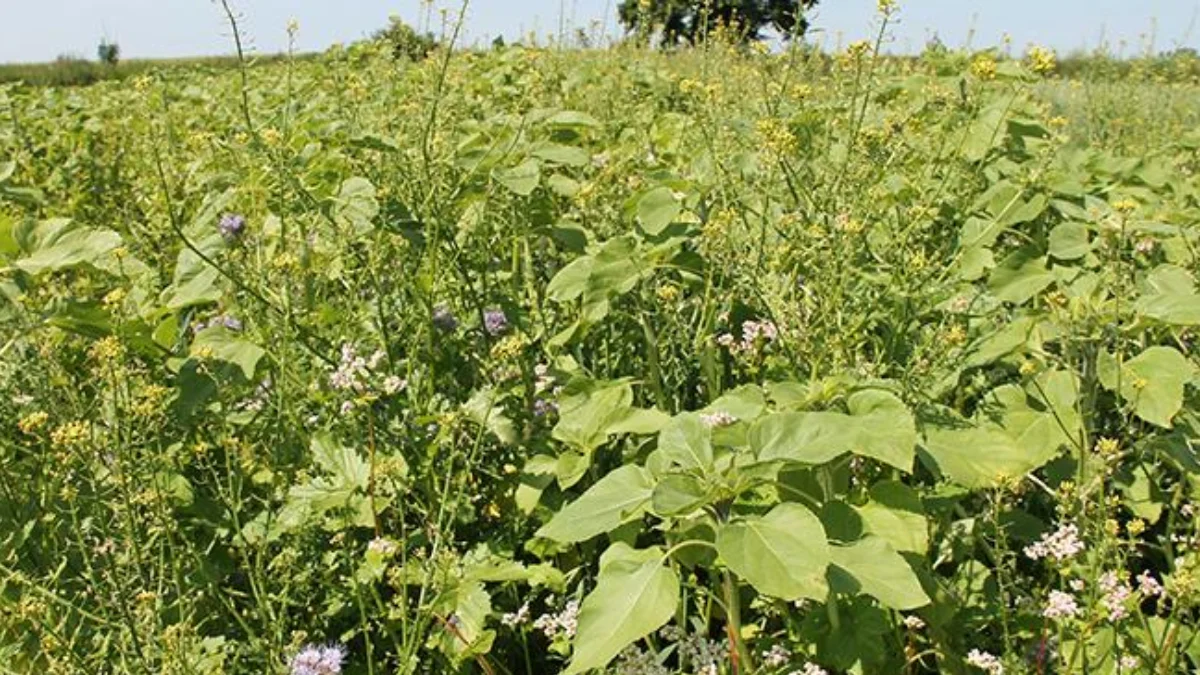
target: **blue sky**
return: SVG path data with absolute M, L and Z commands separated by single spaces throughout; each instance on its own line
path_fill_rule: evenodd
M 1049 45 L 1061 51 L 1096 46 L 1103 38 L 1115 51 L 1123 40 L 1134 51 L 1152 34 L 1159 49 L 1183 45 L 1200 49 L 1200 0 L 901 0 L 900 24 L 893 29 L 893 51 L 918 50 L 934 32 L 948 45 L 963 46 L 970 36 L 973 46 L 997 44 L 1007 30 L 1017 48 L 1032 42 Z M 210 0 L 0 0 L 0 62 L 49 60 L 66 52 L 92 57 L 101 36 L 119 42 L 125 57 L 154 57 L 228 53 L 231 46 L 219 7 Z M 334 42 L 358 39 L 385 23 L 394 12 L 415 24 L 421 20 L 421 0 L 232 0 L 245 17 L 246 28 L 259 52 L 276 52 L 286 45 L 285 26 L 291 16 L 300 21 L 299 49 L 322 49 Z M 533 30 L 546 34 L 557 33 L 561 17 L 568 26 L 587 27 L 596 20 L 612 27 L 616 0 L 472 0 L 466 28 L 467 41 L 484 41 L 500 33 L 512 38 Z M 829 44 L 861 38 L 869 33 L 876 0 L 823 0 L 813 20 Z M 456 0 L 437 0 L 437 6 L 457 4 Z

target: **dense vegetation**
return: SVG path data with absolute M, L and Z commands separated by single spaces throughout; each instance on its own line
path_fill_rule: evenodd
M 1118 77 L 1062 79 L 1048 51 L 1017 58 L 933 50 L 918 60 L 877 58 L 878 40 L 826 56 L 798 45 L 778 55 L 712 40 L 692 50 L 566 51 L 513 47 L 399 60 L 386 42 L 333 50 L 319 57 L 215 72 L 177 70 L 83 88 L 0 88 L 0 664 L 17 673 L 695 673 L 1178 673 L 1200 664 L 1197 408 L 1200 87 L 1185 71 L 1132 66 Z

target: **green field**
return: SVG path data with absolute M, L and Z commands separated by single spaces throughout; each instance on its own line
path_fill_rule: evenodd
M 1195 343 L 1200 317 L 1200 87 L 1194 55 L 1123 61 L 932 49 L 913 59 L 877 55 L 879 41 L 838 51 L 745 49 L 716 40 L 669 53 L 623 44 L 604 50 L 438 50 L 414 64 L 371 42 L 301 59 L 157 66 L 82 88 L 0 83 L 0 671 L 18 673 L 489 673 L 771 674 L 1182 673 L 1200 665 L 1200 549 L 1192 502 L 1200 485 L 1200 362 Z

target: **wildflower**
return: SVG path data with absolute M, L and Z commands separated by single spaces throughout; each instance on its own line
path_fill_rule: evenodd
M 1125 603 L 1132 596 L 1133 592 L 1129 585 L 1122 581 L 1116 573 L 1110 571 L 1101 576 L 1097 584 L 1104 594 L 1100 601 L 1108 612 L 1109 620 L 1115 622 L 1125 618 L 1129 613 Z
M 396 543 L 388 539 L 380 537 L 376 537 L 369 542 L 368 547 L 369 552 L 385 557 L 388 557 L 397 553 L 398 547 Z
M 1061 525 L 1054 533 L 1045 534 L 1035 543 L 1025 547 L 1024 552 L 1027 557 L 1034 560 L 1045 558 L 1051 558 L 1058 562 L 1069 560 L 1084 550 L 1084 543 L 1079 539 L 1077 526 L 1073 524 Z
M 1068 584 L 1071 589 L 1076 592 L 1082 592 L 1086 587 L 1086 582 L 1082 579 L 1072 579 Z
M 895 12 L 897 8 L 897 0 L 877 0 L 877 9 L 878 13 L 885 16 L 889 16 Z
M 51 442 L 53 446 L 61 448 L 67 448 L 82 445 L 88 438 L 90 434 L 90 427 L 87 422 L 79 421 L 72 421 L 58 427 L 51 432 Z
M 1190 501 L 1182 505 L 1179 510 L 1180 515 L 1186 518 L 1190 518 L 1193 516 L 1195 509 L 1194 505 Z
M 96 342 L 89 351 L 89 355 L 92 359 L 101 364 L 110 364 L 120 360 L 124 353 L 124 348 L 115 336 L 108 336 Z
M 559 614 L 544 614 L 540 616 L 533 623 L 534 627 L 542 631 L 548 638 L 553 640 L 560 635 L 570 638 L 574 636 L 577 626 L 579 604 L 577 600 L 572 600 L 567 602 Z
M 102 302 L 106 308 L 113 309 L 119 307 L 126 297 L 128 293 L 122 288 L 116 288 L 105 295 Z
M 386 377 L 383 383 L 383 392 L 388 395 L 393 395 L 406 388 L 407 384 L 406 380 L 394 375 Z
M 707 427 L 714 428 L 726 427 L 735 424 L 738 420 L 738 418 L 724 411 L 718 411 L 710 414 L 702 414 L 700 417 L 701 422 Z
M 682 661 L 689 663 L 698 674 L 706 674 L 717 675 L 719 665 L 727 655 L 726 646 L 723 642 L 710 640 L 700 633 L 681 637 L 678 644 L 678 652 Z
M 1077 604 L 1073 596 L 1067 593 L 1055 590 L 1050 592 L 1046 606 L 1041 614 L 1047 618 L 1053 619 L 1070 618 L 1077 616 L 1079 609 Z
M 1152 238 L 1147 237 L 1139 240 L 1135 244 L 1135 251 L 1140 254 L 1147 255 L 1153 253 L 1157 246 L 1157 242 Z
M 1137 202 L 1128 198 L 1124 198 L 1113 203 L 1114 210 L 1126 215 L 1130 214 L 1136 210 L 1138 206 Z
M 1135 518 L 1126 525 L 1126 530 L 1131 536 L 1136 537 L 1143 533 L 1147 526 L 1145 521 L 1139 518 Z
M 619 658 L 617 671 L 623 675 L 667 675 L 670 671 L 657 660 L 656 656 L 653 652 L 642 649 L 636 645 L 630 645 L 619 654 Z
M 1140 593 L 1147 598 L 1161 596 L 1164 589 L 1160 582 L 1149 572 L 1145 571 L 1136 577 L 1138 584 Z
M 787 664 L 791 657 L 791 652 L 782 645 L 774 644 L 769 650 L 762 652 L 762 661 L 765 666 L 773 668 L 777 668 Z
M 997 65 L 995 61 L 991 56 L 985 55 L 980 55 L 973 60 L 971 66 L 971 71 L 973 75 L 981 80 L 991 80 L 995 78 L 997 71 Z
M 1039 46 L 1033 46 L 1029 51 L 1027 56 L 1032 70 L 1037 73 L 1045 75 L 1054 71 L 1057 67 L 1056 56 L 1053 51 Z
M 377 365 L 382 358 L 382 352 L 376 352 L 369 361 L 359 355 L 356 348 L 351 343 L 344 343 L 341 348 L 339 365 L 330 376 L 330 384 L 334 389 L 361 392 L 365 390 L 372 368 Z
M 501 616 L 501 623 L 506 626 L 512 628 L 528 623 L 530 614 L 528 601 L 515 612 L 506 613 Z
M 218 224 L 218 230 L 222 237 L 227 241 L 233 241 L 239 238 L 244 232 L 246 223 L 243 215 L 228 213 L 222 216 Z
M 1100 438 L 1095 445 L 1095 453 L 1106 459 L 1116 456 L 1120 450 L 1119 441 L 1109 438 Z
M 976 649 L 971 649 L 966 658 L 967 664 L 983 670 L 989 673 L 989 675 L 1003 675 L 1004 671 L 1004 667 L 999 658 L 987 652 Z
M 911 630 L 918 630 L 923 629 L 926 625 L 922 619 L 914 615 L 905 616 L 904 625 Z
M 497 308 L 494 308 L 484 311 L 484 328 L 489 335 L 495 337 L 505 332 L 508 328 L 508 321 L 506 316 L 502 310 Z
M 533 409 L 535 416 L 539 417 L 543 417 L 558 412 L 558 405 L 552 401 L 543 398 L 539 398 L 534 402 Z
M 793 671 L 788 675 L 828 675 L 827 671 L 816 664 L 808 662 L 799 670 Z
M 340 675 L 342 671 L 342 663 L 345 657 L 345 648 L 339 645 L 321 646 L 309 644 L 293 657 L 290 663 L 290 669 L 291 675 Z
M 1119 671 L 1130 670 L 1136 670 L 1140 662 L 1137 657 L 1131 655 L 1127 655 L 1120 658 L 1118 663 Z
M 48 413 L 41 411 L 35 411 L 24 416 L 18 422 L 18 428 L 23 434 L 32 435 L 45 426 L 49 419 Z

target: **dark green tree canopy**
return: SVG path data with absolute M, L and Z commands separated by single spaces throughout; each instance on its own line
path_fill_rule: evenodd
M 749 41 L 762 39 L 764 29 L 773 29 L 786 38 L 803 34 L 808 27 L 805 12 L 817 4 L 818 0 L 623 0 L 619 7 L 619 18 L 629 31 L 649 28 L 660 29 L 664 43 L 673 44 L 684 41 L 694 44 L 707 31 L 719 25 L 731 26 L 736 22 L 742 40 Z

